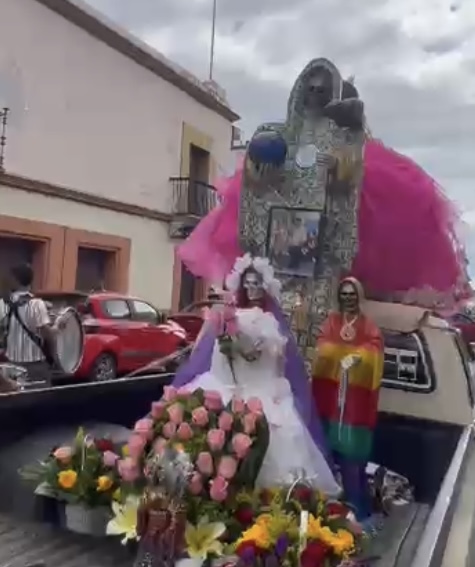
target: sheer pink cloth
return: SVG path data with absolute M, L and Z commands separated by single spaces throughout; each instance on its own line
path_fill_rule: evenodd
M 374 140 L 369 140 L 365 149 L 365 170 L 359 214 L 359 248 L 351 273 L 363 283 L 370 296 L 428 305 L 423 296 L 430 292 L 446 305 L 465 298 L 470 294 L 465 268 L 463 249 L 456 235 L 456 226 L 459 221 L 459 216 L 454 206 L 431 177 L 413 161 Z M 230 178 L 222 180 L 219 187 L 221 202 L 197 227 L 191 235 L 178 249 L 179 256 L 192 273 L 214 283 L 221 283 L 240 253 L 238 234 L 239 197 L 242 177 L 242 166 Z

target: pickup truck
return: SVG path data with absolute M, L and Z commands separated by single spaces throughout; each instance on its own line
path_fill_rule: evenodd
M 473 437 L 474 385 L 467 352 L 458 332 L 445 321 L 420 308 L 386 303 L 367 302 L 366 310 L 383 331 L 385 338 L 385 368 L 380 400 L 380 413 L 375 439 L 373 461 L 408 478 L 414 488 L 415 501 L 407 505 L 393 508 L 380 531 L 371 542 L 369 554 L 371 567 L 459 567 L 475 565 L 475 537 L 473 533 L 475 509 L 475 455 Z M 119 440 L 127 435 L 127 426 L 146 413 L 151 400 L 159 398 L 163 384 L 173 376 L 152 376 L 134 380 L 120 379 L 115 382 L 64 386 L 59 388 L 23 392 L 0 396 L 0 566 L 21 567 L 41 560 L 46 566 L 79 567 L 131 564 L 126 550 L 108 541 L 94 541 L 65 533 L 34 522 L 38 514 L 54 523 L 61 522 L 57 508 L 39 510 L 29 487 L 25 486 L 17 474 L 18 468 L 42 456 L 52 447 L 70 439 L 80 424 L 96 431 L 107 431 Z

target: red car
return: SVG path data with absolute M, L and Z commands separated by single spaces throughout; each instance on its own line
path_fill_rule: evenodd
M 72 305 L 81 315 L 85 336 L 84 352 L 81 364 L 74 377 L 98 381 L 114 379 L 115 377 L 135 372 L 156 360 L 169 355 L 183 348 L 188 344 L 186 331 L 174 321 L 165 321 L 165 317 L 149 303 L 141 299 L 115 293 L 105 292 L 86 294 L 79 292 L 42 292 L 35 295 L 45 300 L 53 311 Z
M 463 338 L 468 346 L 475 343 L 475 319 L 466 313 L 456 313 L 448 318 L 449 323 L 460 331 Z

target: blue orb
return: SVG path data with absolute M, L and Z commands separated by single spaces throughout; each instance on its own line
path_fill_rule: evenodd
M 256 164 L 263 164 L 277 166 L 282 166 L 285 162 L 287 151 L 287 145 L 281 134 L 271 131 L 264 131 L 255 135 L 250 141 L 248 149 L 248 157 Z

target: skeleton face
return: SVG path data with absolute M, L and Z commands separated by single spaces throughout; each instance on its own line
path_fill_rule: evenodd
M 250 271 L 244 275 L 243 284 L 243 288 L 245 289 L 247 297 L 249 301 L 257 301 L 263 298 L 264 292 L 262 284 L 262 276 L 256 272 Z
M 352 313 L 358 312 L 359 304 L 359 299 L 357 291 L 355 287 L 352 283 L 347 282 L 342 285 L 339 292 L 339 299 L 340 307 L 343 312 Z
M 305 103 L 308 108 L 322 108 L 332 100 L 332 77 L 327 69 L 322 68 L 320 69 L 316 69 L 313 74 L 309 78 L 305 90 Z

